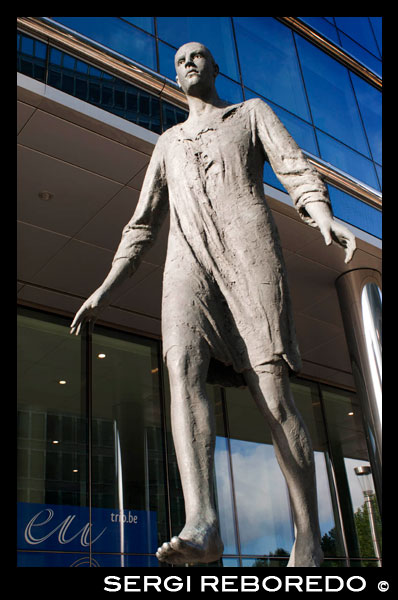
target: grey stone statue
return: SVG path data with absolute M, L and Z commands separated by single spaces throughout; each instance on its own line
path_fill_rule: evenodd
M 175 55 L 177 81 L 187 97 L 190 112 L 186 121 L 169 129 L 160 136 L 153 153 L 134 215 L 125 228 L 110 271 L 103 283 L 80 308 L 71 325 L 71 333 L 78 334 L 83 323 L 94 320 L 111 301 L 112 293 L 122 281 L 134 273 L 144 253 L 151 245 L 168 210 L 170 214 L 170 227 L 163 283 L 162 328 L 164 355 L 170 378 L 172 432 L 184 494 L 186 523 L 181 532 L 158 549 L 157 558 L 170 564 L 207 563 L 220 559 L 223 549 L 213 497 L 215 422 L 206 393 L 206 383 L 210 364 L 230 369 L 248 388 L 270 428 L 277 458 L 288 485 L 295 525 L 295 540 L 288 567 L 318 567 L 322 559 L 317 505 L 313 451 L 307 430 L 295 406 L 289 386 L 289 372 L 299 372 L 301 363 L 295 332 L 282 252 L 275 224 L 265 200 L 262 180 L 264 161 L 268 160 L 277 176 L 288 192 L 300 216 L 310 225 L 318 227 L 328 246 L 333 240 L 345 248 L 345 261 L 349 262 L 355 249 L 355 238 L 348 229 L 333 219 L 326 186 L 269 106 L 258 98 L 232 105 L 220 99 L 215 88 L 218 67 L 208 49 L 200 43 L 192 42 L 182 46 Z

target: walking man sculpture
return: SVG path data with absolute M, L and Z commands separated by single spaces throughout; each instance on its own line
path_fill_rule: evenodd
M 333 219 L 325 185 L 268 105 L 258 98 L 232 105 L 219 99 L 215 86 L 218 68 L 209 50 L 200 43 L 190 42 L 180 47 L 175 56 L 177 80 L 187 98 L 190 112 L 187 120 L 163 133 L 155 146 L 135 213 L 124 230 L 108 276 L 77 313 L 71 326 L 71 333 L 78 333 L 85 322 L 94 321 L 111 300 L 112 292 L 137 269 L 140 260 L 153 241 L 166 214 L 170 210 L 170 228 L 163 283 L 162 312 L 162 331 L 164 355 L 170 377 L 172 430 L 185 501 L 186 522 L 182 532 L 158 548 L 157 559 L 173 564 L 206 563 L 218 560 L 223 551 L 213 497 L 215 422 L 206 393 L 206 381 L 210 360 L 227 365 L 242 376 L 270 429 L 277 458 L 288 486 L 295 524 L 295 540 L 288 567 L 318 567 L 322 559 L 317 505 L 313 451 L 306 428 L 294 404 L 289 385 L 289 371 L 298 372 L 301 366 L 280 243 L 270 210 L 265 201 L 262 178 L 264 161 L 268 160 L 304 221 L 319 228 L 328 246 L 334 240 L 346 249 L 345 263 L 350 260 L 355 249 L 355 238 L 348 229 Z

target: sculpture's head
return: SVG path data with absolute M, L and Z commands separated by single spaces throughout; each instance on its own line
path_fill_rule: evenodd
M 219 72 L 219 69 L 211 53 L 203 44 L 196 42 L 189 42 L 180 47 L 175 56 L 175 66 L 177 75 L 176 79 L 178 84 L 185 94 L 191 94 L 195 95 L 199 92 L 208 90 L 214 87 L 216 78 Z

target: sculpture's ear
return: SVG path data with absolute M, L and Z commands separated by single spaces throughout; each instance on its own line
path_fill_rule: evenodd
M 180 89 L 181 87 L 181 85 L 179 81 L 178 76 L 176 76 L 176 81 L 179 87 Z

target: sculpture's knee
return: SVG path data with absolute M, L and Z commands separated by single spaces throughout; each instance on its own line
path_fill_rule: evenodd
M 200 387 L 205 384 L 209 360 L 207 353 L 197 349 L 178 346 L 172 346 L 167 352 L 165 358 L 170 379 L 172 385 L 187 388 Z

